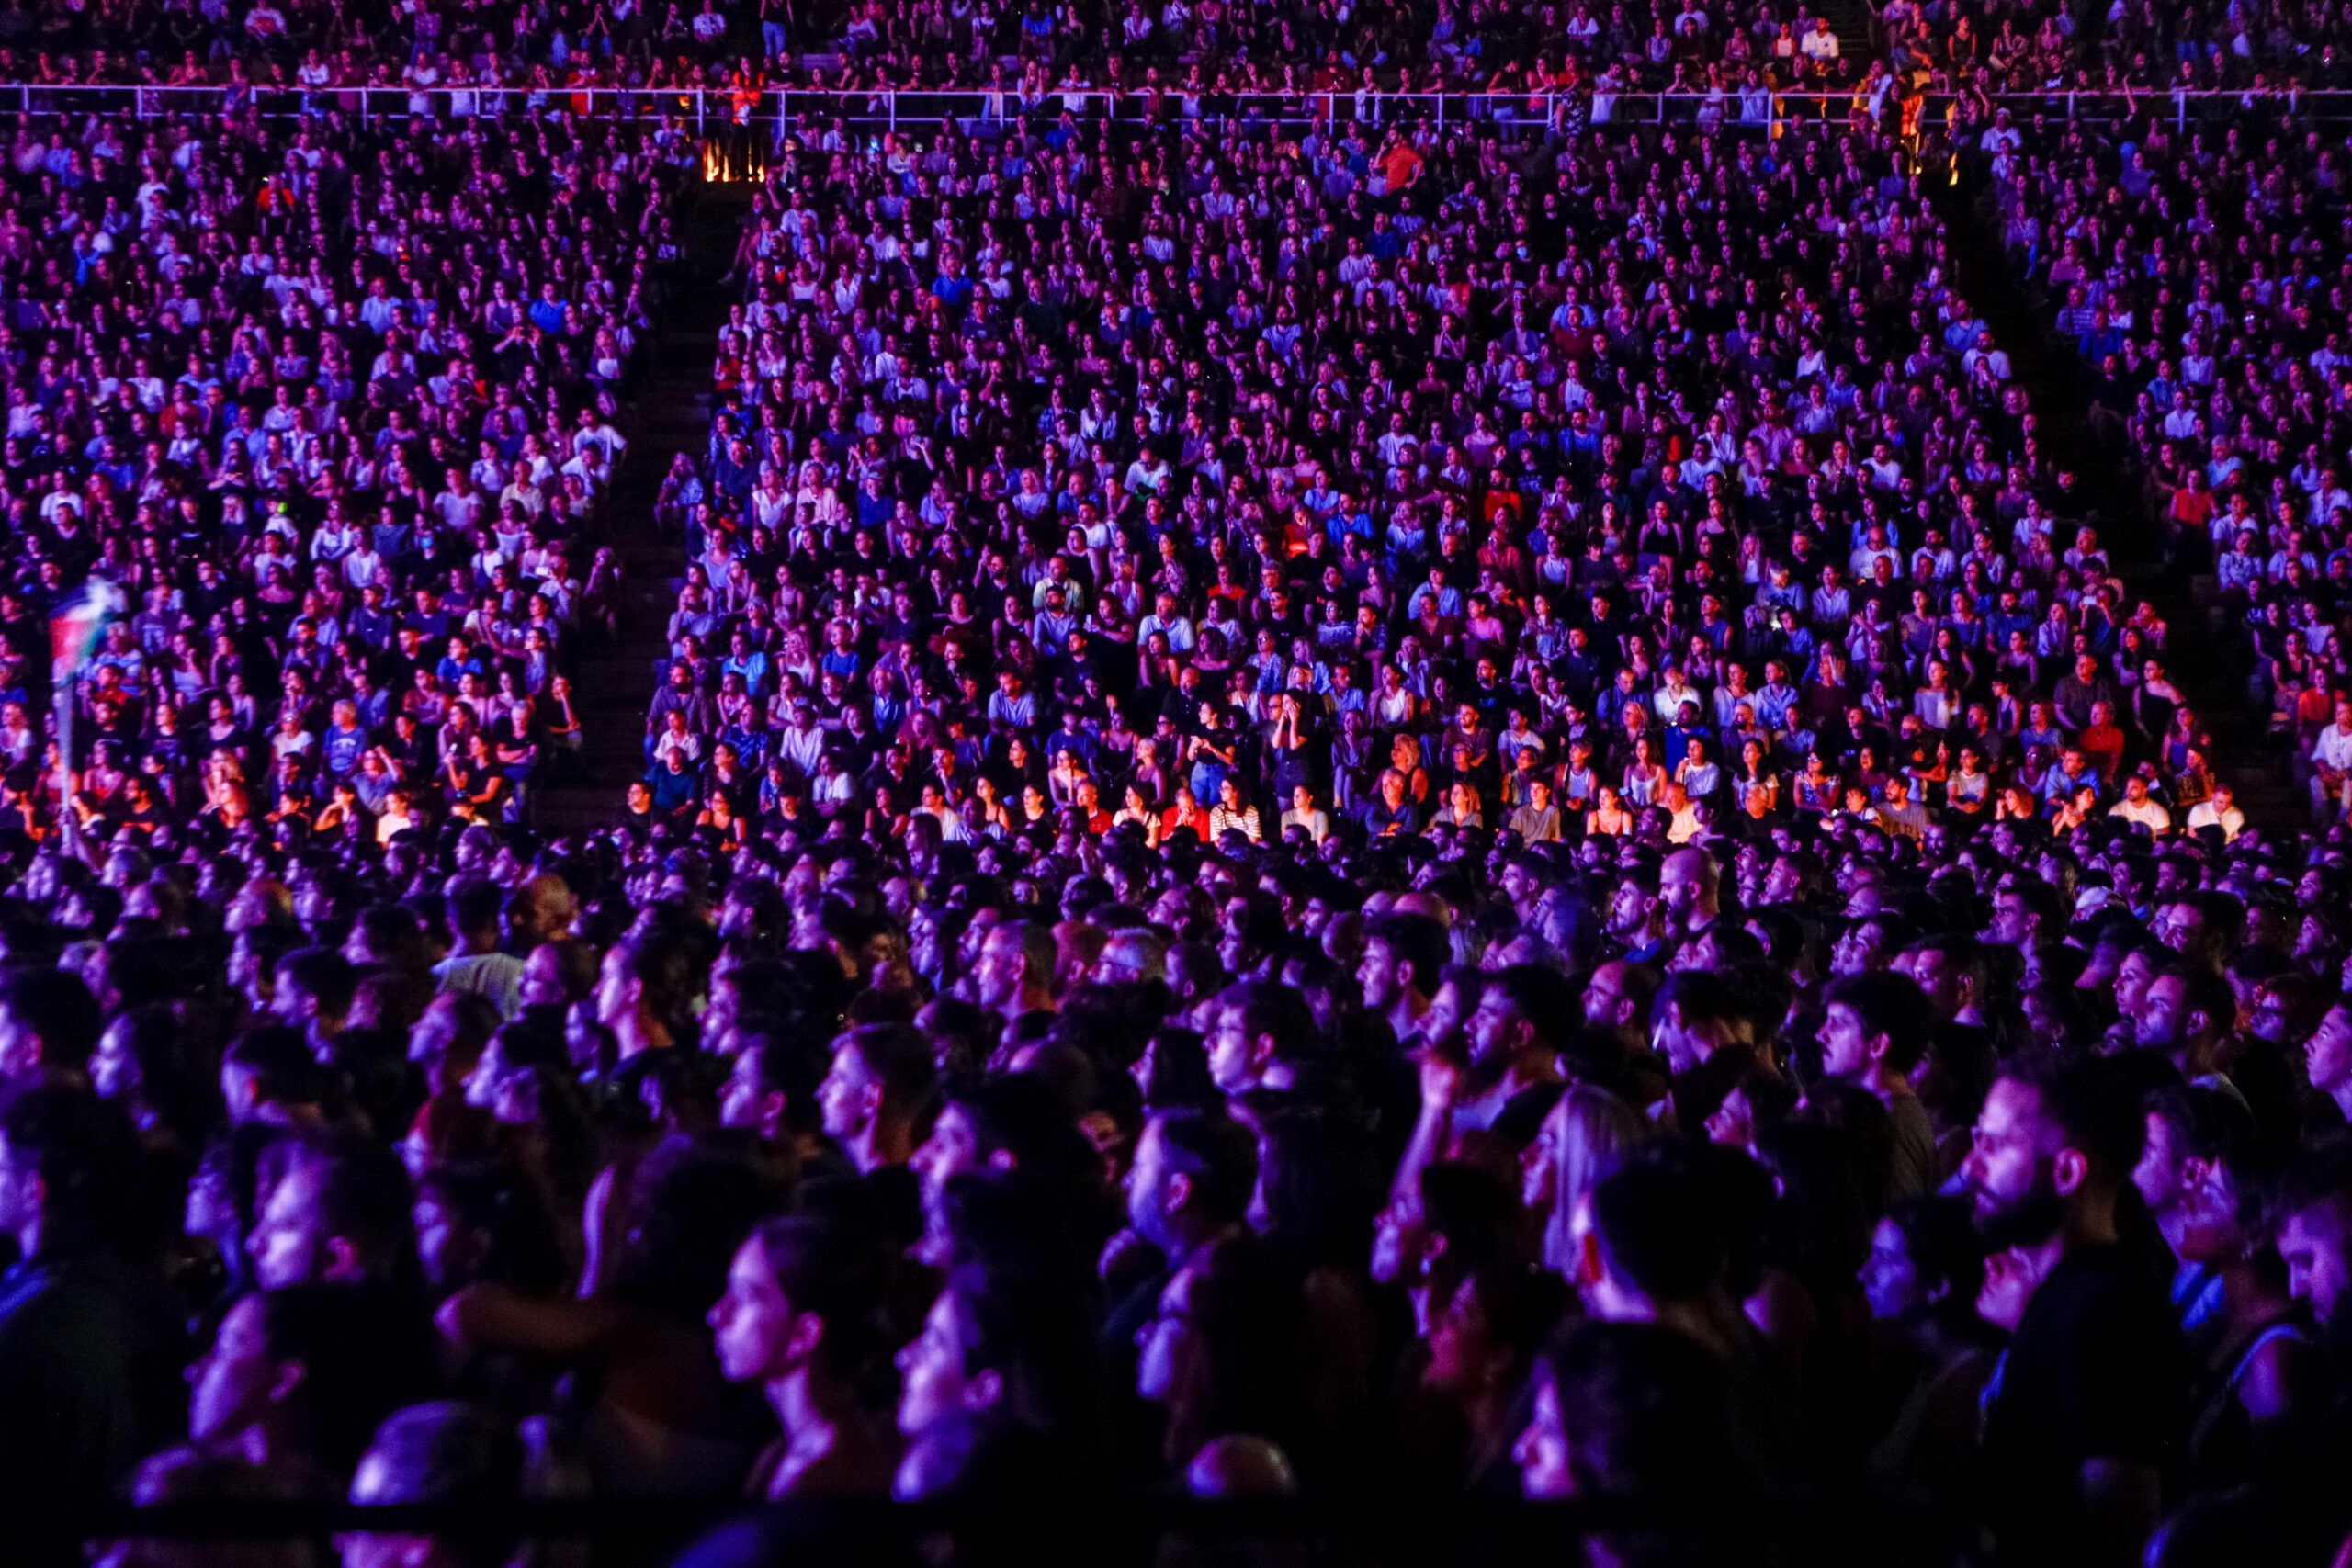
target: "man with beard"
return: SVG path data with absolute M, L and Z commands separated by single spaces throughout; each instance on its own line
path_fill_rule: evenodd
M 2012 1291 L 2016 1328 L 1985 1401 L 1982 1495 L 2006 1560 L 2023 1562 L 2135 1562 L 2161 1511 L 2160 1475 L 2179 1447 L 2186 1390 L 2180 1334 L 2168 1308 L 2160 1251 L 2148 1241 L 2146 1213 L 2130 1182 L 2146 1131 L 2131 1079 L 2108 1060 L 2046 1055 L 2018 1058 L 2002 1070 L 1979 1113 L 1973 1146 L 1961 1169 L 1980 1229 L 1994 1250 L 1985 1292 Z

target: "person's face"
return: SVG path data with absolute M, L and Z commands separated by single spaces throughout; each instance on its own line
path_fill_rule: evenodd
M 1569 1444 L 1556 1388 L 1549 1375 L 1538 1376 L 1530 1422 L 1514 1443 L 1512 1456 L 1520 1470 L 1523 1495 L 1532 1500 L 1559 1500 L 1575 1495 L 1569 1460 Z
M 2134 1042 L 2143 1048 L 2169 1051 L 2186 1044 L 2191 1037 L 2192 1019 L 2183 982 L 2176 976 L 2162 976 L 2148 983 L 2133 1019 Z
M 256 1280 L 266 1290 L 333 1279 L 347 1263 L 328 1236 L 320 1208 L 317 1173 L 310 1165 L 298 1163 L 277 1181 L 263 1207 L 245 1246 Z
M 2334 1203 L 2324 1202 L 2311 1208 L 2290 1211 L 2282 1217 L 2276 1236 L 2276 1247 L 2288 1273 L 2290 1294 L 2294 1301 L 2307 1304 L 2323 1326 L 2333 1326 L 2352 1289 L 2352 1247 L 2348 1247 L 2345 1225 Z
M 1365 1005 L 1373 1010 L 1384 1011 L 1394 1006 L 1402 989 L 1396 959 L 1387 943 L 1375 939 L 1365 942 L 1358 966 L 1358 979 L 1363 989 Z
M 1986 1324 L 2013 1333 L 2021 1321 L 2027 1306 L 2045 1270 L 2027 1249 L 2013 1247 L 1997 1249 L 1986 1258 L 1984 1275 L 1976 1302 L 1979 1315 Z
M 1506 1066 L 1521 1044 L 1520 1021 L 1509 1001 L 1497 989 L 1487 989 L 1467 1021 L 1466 1030 L 1473 1063 L 1493 1071 Z
M 249 1294 L 232 1306 L 221 1321 L 210 1348 L 190 1369 L 189 1436 L 197 1441 L 215 1441 L 232 1438 L 258 1420 L 271 1402 L 291 1387 L 293 1369 L 280 1366 L 269 1358 L 264 1331 L 262 1298 Z
M 925 1206 L 935 1205 L 944 1194 L 945 1184 L 954 1177 L 976 1169 L 979 1160 L 978 1138 L 967 1114 L 960 1106 L 950 1104 L 942 1110 L 927 1140 L 915 1151 L 910 1162 L 921 1182 Z
M 1589 1025 L 1603 1029 L 1617 1029 L 1625 1022 L 1625 998 L 1623 989 L 1624 969 L 1621 964 L 1612 962 L 1598 965 L 1588 981 L 1582 998 L 1585 1019 Z
M 738 1249 L 729 1269 L 726 1289 L 707 1316 L 714 1336 L 714 1346 L 723 1375 L 734 1382 L 763 1381 L 787 1371 L 796 1354 L 794 1340 L 799 1315 L 793 1311 L 765 1258 L 757 1237 L 746 1240 Z
M 1160 1293 L 1153 1317 L 1137 1331 L 1137 1394 L 1148 1402 L 1164 1402 L 1173 1395 L 1186 1359 L 1193 1353 L 1194 1341 L 1189 1315 L 1193 1276 L 1190 1269 L 1179 1270 Z
M 1860 1016 L 1851 1006 L 1841 1002 L 1829 1005 L 1818 1037 L 1823 1054 L 1823 1070 L 1831 1077 L 1857 1081 L 1870 1071 L 1871 1061 L 1869 1039 Z
M 855 1047 L 844 1045 L 834 1052 L 828 1072 L 819 1086 L 818 1093 L 824 1131 L 835 1138 L 850 1137 L 863 1132 L 871 1122 L 877 1094 Z
M 1969 1151 L 1960 1171 L 1980 1224 L 2015 1213 L 2052 1193 L 2052 1173 L 2040 1147 L 2041 1111 L 2038 1091 L 2007 1078 L 1997 1079 L 1980 1111 Z
M 628 971 L 628 956 L 623 948 L 617 946 L 606 953 L 600 968 L 598 984 L 593 998 L 597 1021 L 609 1028 L 617 1029 L 634 1017 L 639 998 L 638 986 Z
M 2308 1075 L 2314 1089 L 2331 1094 L 2352 1081 L 2352 1010 L 2341 1005 L 2330 1008 L 2304 1047 Z
M 983 944 L 973 974 L 977 998 L 980 1005 L 996 1011 L 1010 1007 L 1019 997 L 1023 981 L 1022 943 L 1017 933 L 999 928 L 991 930 Z
M 1531 1213 L 1543 1214 L 1553 1205 L 1562 1147 L 1566 1134 L 1563 1112 L 1556 1104 L 1541 1124 L 1536 1137 L 1522 1153 L 1519 1163 L 1522 1204 Z
M 911 1437 L 941 1419 L 968 1407 L 971 1393 L 963 1348 L 955 1325 L 952 1293 L 943 1291 L 933 1303 L 917 1337 L 899 1351 L 895 1360 L 902 1380 L 898 1414 L 899 1430 Z
M 1899 1319 L 1928 1304 L 1928 1299 L 1901 1227 L 1890 1219 L 1882 1219 L 1874 1229 L 1871 1252 L 1860 1278 L 1874 1320 L 1884 1321 Z
M 101 1099 L 114 1100 L 125 1097 L 138 1086 L 140 1079 L 138 1064 L 128 1045 L 130 1028 L 126 1021 L 118 1019 L 105 1030 L 89 1062 L 93 1088 Z
M 1137 1143 L 1125 1184 L 1129 1224 L 1138 1234 L 1158 1245 L 1167 1235 L 1166 1190 L 1168 1180 L 1162 1129 L 1157 1121 L 1149 1122 Z
M 2004 892 L 1996 895 L 1994 901 L 1994 920 L 1986 934 L 1989 941 L 2004 945 L 2021 946 L 2027 943 L 2031 934 L 2030 919 L 2024 901 L 2013 894 Z
M 1229 1007 L 1216 1008 L 1215 1021 L 1207 1039 L 1209 1074 L 1219 1090 L 1229 1095 L 1242 1092 L 1256 1082 L 1258 1074 L 1253 1042 L 1244 1028 L 1240 1010 Z
M 1612 934 L 1624 938 L 1639 933 L 1647 924 L 1654 901 L 1653 897 L 1635 882 L 1628 881 L 1620 884 L 1611 897 L 1609 925 Z
M 562 1007 L 570 1001 L 561 977 L 560 951 L 553 946 L 542 945 L 534 949 L 526 959 L 518 984 L 520 999 L 525 1006 L 542 1005 Z
M 753 1054 L 747 1052 L 739 1054 L 719 1098 L 721 1126 L 765 1133 L 769 1111 L 769 1091 L 761 1078 Z

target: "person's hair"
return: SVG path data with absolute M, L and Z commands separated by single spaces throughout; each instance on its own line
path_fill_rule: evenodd
M 430 949 L 424 928 L 413 910 L 401 905 L 388 903 L 361 910 L 355 921 L 355 931 L 363 941 L 368 951 L 390 967 L 421 974 L 429 967 Z
M 103 1022 L 100 1008 L 81 977 L 68 969 L 51 967 L 34 968 L 12 965 L 0 969 L 0 1010 L 13 1016 L 20 1028 L 40 1038 L 45 1066 L 76 1071 L 84 1068 L 99 1038 Z
M 304 1370 L 299 1391 L 315 1455 L 332 1473 L 348 1476 L 382 1421 L 435 1375 L 432 1337 L 413 1298 L 362 1283 L 301 1283 L 259 1293 L 261 1328 L 270 1357 L 280 1362 L 299 1362 Z
M 299 1133 L 285 1146 L 285 1178 L 298 1169 L 311 1171 L 315 1180 L 314 1202 L 325 1235 L 348 1241 L 367 1280 L 403 1284 L 413 1280 L 416 1257 L 412 1183 L 404 1167 L 389 1147 L 356 1132 L 317 1129 Z
M 315 1056 L 300 1031 L 288 1025 L 264 1022 L 249 1025 L 230 1045 L 221 1058 L 224 1069 L 233 1068 L 253 1081 L 257 1104 L 281 1106 L 318 1104 L 326 1088 Z
M 1553 1204 L 1545 1222 L 1543 1247 L 1545 1263 L 1565 1270 L 1570 1263 L 1570 1236 L 1575 1208 L 1635 1149 L 1656 1135 L 1657 1126 L 1636 1107 L 1612 1092 L 1589 1085 L 1574 1083 L 1563 1094 L 1555 1112 L 1561 1120 L 1562 1134 L 1555 1155 Z
M 1316 1109 L 1284 1105 L 1260 1122 L 1258 1196 L 1263 1212 L 1261 1229 L 1271 1246 L 1295 1269 L 1344 1263 L 1351 1267 L 1361 1262 L 1381 1200 L 1379 1173 L 1371 1144 L 1353 1122 Z
M 137 1085 L 128 1092 L 130 1103 L 191 1148 L 198 1146 L 219 1112 L 218 1077 L 209 1066 L 209 1052 L 199 1045 L 175 1009 L 167 1004 L 153 1003 L 119 1013 L 114 1022 L 121 1028 L 124 1046 L 137 1068 Z
M 1593 1189 L 1592 1210 L 1597 1236 L 1611 1265 L 1637 1290 L 1655 1303 L 1694 1302 L 1726 1280 L 1734 1258 L 1734 1181 L 1725 1174 L 1724 1160 L 1746 1160 L 1708 1145 L 1655 1142 L 1637 1149 Z
M 1710 969 L 1679 970 L 1665 976 L 1655 998 L 1655 1016 L 1660 1016 L 1668 1006 L 1679 1010 L 1685 1028 L 1694 1033 L 1731 1036 L 1752 1020 L 1737 989 L 1727 976 Z
M 1387 947 L 1393 959 L 1411 965 L 1414 987 L 1426 994 L 1436 992 L 1453 949 L 1443 924 L 1430 916 L 1410 913 L 1387 913 L 1370 920 L 1363 934 L 1366 945 L 1376 942 Z
M 1834 979 L 1824 992 L 1825 1006 L 1845 1005 L 1854 1012 L 1867 1039 L 1883 1035 L 1889 1043 L 1882 1062 L 1888 1072 L 1908 1077 L 1927 1053 L 1932 1014 L 1926 994 L 1912 978 L 1891 971 L 1855 974 Z
M 508 1165 L 489 1159 L 439 1163 L 426 1169 L 416 1179 L 418 1201 L 430 1200 L 441 1206 L 454 1225 L 480 1233 L 488 1239 L 486 1253 L 475 1269 L 463 1280 L 441 1281 L 445 1285 L 479 1282 L 505 1284 L 533 1294 L 549 1294 L 560 1287 L 564 1274 L 558 1224 L 546 1191 Z
M 694 1036 L 693 1004 L 701 966 L 691 944 L 665 931 L 636 935 L 617 947 L 624 976 L 639 984 L 639 1006 L 673 1035 L 690 1039 Z
M 1513 964 L 1487 976 L 1485 995 L 1500 996 L 1516 1018 L 1533 1028 L 1538 1045 L 1556 1052 L 1565 1042 L 1578 1013 L 1578 994 L 1566 976 L 1551 965 L 1534 963 Z
M 2235 994 L 2226 977 L 2210 967 L 2176 959 L 2158 967 L 2156 976 L 2178 980 L 2187 1010 L 2201 1013 L 2208 1019 L 2208 1033 L 2227 1034 L 2233 1029 L 2237 1008 Z
M 1254 1235 L 1222 1237 L 1187 1261 L 1192 1288 L 1186 1309 L 1192 1352 L 1181 1359 L 1169 1397 L 1161 1455 L 1170 1466 L 1182 1467 L 1213 1438 L 1238 1434 L 1259 1436 L 1290 1449 L 1303 1423 L 1298 1292 L 1270 1250 Z
M 882 1089 L 885 1102 L 895 1111 L 910 1117 L 921 1111 L 931 1100 L 937 1081 L 937 1069 L 930 1041 L 921 1031 L 905 1024 L 872 1024 L 854 1027 L 842 1037 L 842 1045 L 854 1052 L 860 1064 Z
M 2146 1136 L 2141 1095 L 2133 1092 L 2126 1070 L 2109 1058 L 2043 1053 L 2015 1057 L 2002 1066 L 1997 1078 L 2016 1083 L 2036 1093 L 2041 1119 L 2059 1129 L 2065 1146 L 2080 1150 L 2109 1180 L 2126 1180 L 2138 1160 Z
M 760 1257 L 793 1312 L 816 1314 L 824 1325 L 816 1353 L 828 1369 L 842 1379 L 855 1381 L 881 1351 L 888 1340 L 881 1312 L 890 1280 L 890 1258 L 872 1233 L 861 1234 L 849 1226 L 812 1216 L 794 1215 L 767 1220 L 752 1235 Z
M 457 1400 L 413 1405 L 391 1416 L 377 1431 L 366 1455 L 378 1482 L 368 1500 L 381 1504 L 435 1504 L 459 1506 L 477 1518 L 492 1521 L 520 1496 L 524 1466 L 524 1449 L 512 1424 L 487 1406 Z M 513 1541 L 491 1523 L 443 1540 L 468 1568 L 498 1568 L 511 1553 Z
M 1001 1387 L 991 1416 L 1027 1430 L 1047 1434 L 1079 1429 L 1075 1418 L 1091 1416 L 1095 1389 L 1090 1349 L 1093 1341 L 1076 1293 L 1062 1288 L 1063 1280 L 1014 1269 L 989 1268 L 965 1263 L 950 1269 L 943 1290 L 967 1377 L 993 1371 Z
M 0 1111 L 0 1134 L 11 1164 L 40 1178 L 43 1191 L 41 1219 L 44 1247 L 105 1245 L 121 1240 L 139 1159 L 135 1131 L 120 1109 L 77 1087 L 42 1083 L 24 1091 Z
M 825 1071 L 825 1063 L 802 1032 L 763 1023 L 739 1030 L 737 1061 L 749 1060 L 762 1089 L 784 1094 L 786 1126 L 796 1132 L 814 1132 L 821 1121 L 816 1095 Z
M 2339 1231 L 2352 1230 L 2352 1131 L 2334 1132 L 2302 1150 L 2279 1176 L 2271 1191 L 2269 1210 L 2275 1220 L 2288 1215 L 2326 1213 Z
M 1159 1128 L 1165 1170 L 1189 1178 L 1191 1205 L 1204 1220 L 1226 1225 L 1240 1221 L 1246 1213 L 1257 1177 L 1257 1142 L 1248 1129 L 1219 1111 L 1172 1110 L 1156 1112 L 1153 1119 Z
M 1300 989 L 1268 980 L 1244 981 L 1229 985 L 1216 998 L 1218 1005 L 1236 1013 L 1240 1029 L 1248 1036 L 1271 1035 L 1276 1043 L 1278 1054 L 1288 1059 L 1313 1054 L 1320 1037 L 1312 1008 Z
M 451 935 L 459 937 L 495 932 L 505 896 L 498 885 L 485 877 L 469 876 L 457 880 L 445 893 L 444 917 Z
M 638 1165 L 629 1181 L 622 1244 L 611 1287 L 618 1297 L 655 1311 L 698 1322 L 720 1295 L 733 1254 L 758 1222 L 780 1210 L 786 1197 L 785 1175 L 760 1157 L 750 1138 L 712 1133 L 670 1134 Z
M 341 953 L 330 948 L 315 947 L 292 952 L 279 960 L 275 974 L 279 988 L 291 988 L 315 1000 L 322 1015 L 339 1020 L 350 1012 L 356 990 L 357 977 L 352 966 Z
M 1516 1259 L 1522 1250 L 1517 1196 L 1490 1170 L 1463 1162 L 1440 1161 L 1422 1170 L 1418 1187 L 1423 1223 L 1431 1239 L 1443 1242 L 1425 1275 L 1430 1302 L 1442 1304 L 1469 1270 L 1493 1259 Z
M 997 929 L 1011 934 L 1019 944 L 1023 964 L 1024 983 L 1040 987 L 1049 991 L 1054 988 L 1058 955 L 1058 948 L 1052 922 L 1043 919 L 1007 922 Z
M 1573 1491 L 1577 1497 L 1636 1503 L 1657 1509 L 1659 1518 L 1710 1517 L 1755 1495 L 1754 1461 L 1741 1450 L 1724 1364 L 1690 1336 L 1673 1328 L 1645 1323 L 1587 1321 L 1574 1325 L 1555 1341 L 1544 1358 L 1544 1374 L 1550 1379 L 1566 1433 Z M 1660 1559 L 1644 1551 L 1616 1559 L 1646 1562 Z
M 1209 1109 L 1222 1105 L 1222 1099 L 1208 1070 L 1204 1043 L 1198 1033 L 1180 1026 L 1167 1025 L 1155 1032 L 1149 1043 L 1149 1066 L 1141 1087 L 1145 1102 L 1153 1111 Z

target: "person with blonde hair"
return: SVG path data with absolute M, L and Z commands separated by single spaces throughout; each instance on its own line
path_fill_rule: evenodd
M 1541 1256 L 1545 1266 L 1573 1279 L 1577 1239 L 1589 1220 L 1577 1213 L 1598 1183 L 1621 1165 L 1628 1153 L 1656 1134 L 1656 1127 L 1636 1107 L 1611 1091 L 1589 1083 L 1574 1083 L 1566 1090 L 1545 1117 L 1535 1141 L 1523 1151 L 1521 1162 L 1522 1203 L 1540 1226 Z

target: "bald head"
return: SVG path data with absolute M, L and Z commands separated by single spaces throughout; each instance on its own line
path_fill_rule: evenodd
M 1229 1434 L 1211 1440 L 1195 1456 L 1187 1471 L 1186 1484 L 1193 1495 L 1205 1498 L 1222 1498 L 1289 1495 L 1297 1492 L 1296 1476 L 1282 1449 L 1261 1438 Z

